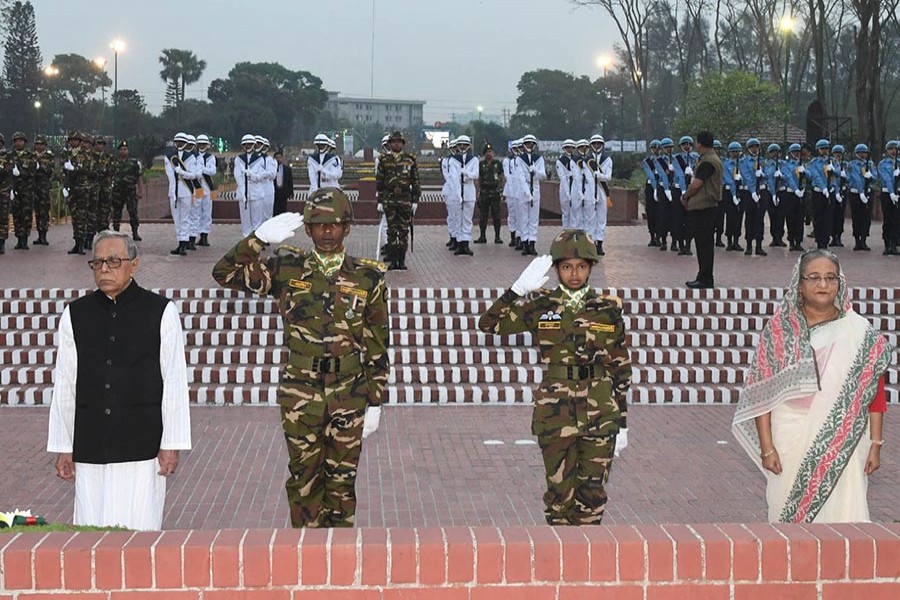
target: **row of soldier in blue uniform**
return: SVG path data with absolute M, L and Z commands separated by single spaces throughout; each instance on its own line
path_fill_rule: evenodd
M 854 250 L 867 252 L 875 194 L 879 196 L 883 215 L 882 234 L 885 255 L 900 255 L 900 208 L 897 203 L 900 192 L 899 141 L 886 143 L 884 157 L 877 165 L 870 159 L 868 145 L 860 143 L 854 149 L 854 158 L 846 161 L 844 147 L 822 139 L 815 144 L 816 156 L 812 157 L 810 145 L 790 144 L 787 158 L 782 158 L 782 148 L 777 144 L 769 144 L 763 155 L 759 139 L 749 138 L 744 147 L 738 142 L 729 143 L 726 157 L 721 142 L 716 139 L 714 146 L 722 158 L 724 170 L 723 193 L 716 220 L 716 246 L 731 251 L 744 251 L 745 255 L 766 255 L 763 245 L 765 215 L 769 217 L 771 247 L 789 247 L 791 251 L 803 251 L 804 222 L 812 221 L 817 248 L 843 247 L 844 222 L 848 203 L 853 223 Z M 645 195 L 650 241 L 649 246 L 690 255 L 691 235 L 686 225 L 686 212 L 679 199 L 690 183 L 698 156 L 693 150 L 693 138 L 684 135 L 679 141 L 681 152 L 675 153 L 673 139 L 651 140 L 649 155 L 641 162 L 646 178 Z M 740 245 L 742 229 L 746 250 Z

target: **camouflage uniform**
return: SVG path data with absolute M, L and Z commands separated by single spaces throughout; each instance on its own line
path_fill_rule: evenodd
M 54 155 L 49 149 L 41 152 L 35 151 L 36 166 L 35 177 L 35 192 L 34 207 L 36 226 L 41 243 L 46 244 L 46 235 L 50 226 L 51 196 L 51 181 L 54 171 Z M 39 136 L 36 141 L 44 139 Z
M 99 215 L 100 191 L 105 170 L 103 163 L 102 153 L 92 149 L 86 151 L 91 160 L 91 167 L 87 176 L 88 199 L 86 208 L 87 222 L 87 239 L 89 243 L 98 231 Z
M 9 154 L 5 148 L 0 143 L 0 254 L 4 253 L 5 249 L 5 242 L 8 238 L 9 232 L 10 194 L 12 187 L 12 175 L 11 173 L 12 165 Z M 0 142 L 5 142 L 4 137 L 0 133 Z
M 98 183 L 97 208 L 95 226 L 97 231 L 109 229 L 110 224 L 112 196 L 113 172 L 116 160 L 111 154 L 101 150 L 94 150 L 95 161 L 95 165 L 98 175 Z M 105 145 L 105 140 L 99 137 L 95 141 L 95 145 L 99 140 Z
M 502 187 L 501 182 L 503 175 L 503 167 L 501 161 L 493 157 L 492 161 L 482 160 L 479 165 L 479 181 L 480 193 L 479 202 L 480 216 L 479 223 L 481 234 L 478 243 L 486 243 L 486 232 L 488 216 L 491 217 L 495 233 L 495 243 L 502 243 L 500 236 L 501 221 L 500 216 L 500 207 Z
M 598 295 L 592 287 L 584 288 L 582 304 L 577 310 L 567 310 L 566 302 L 571 294 L 562 286 L 553 290 L 541 289 L 522 298 L 510 289 L 503 294 L 480 319 L 479 328 L 484 332 L 507 335 L 530 332 L 537 338 L 543 363 L 548 365 L 545 378 L 536 393 L 531 432 L 537 436 L 544 460 L 548 490 L 544 496 L 546 521 L 552 525 L 587 525 L 601 522 L 607 498 L 605 490 L 614 453 L 616 435 L 626 424 L 626 397 L 631 381 L 631 367 L 620 300 L 614 297 Z
M 142 172 L 139 162 L 131 157 L 124 159 L 118 158 L 113 165 L 112 188 L 112 222 L 115 230 L 119 229 L 122 217 L 123 207 L 127 207 L 132 231 L 136 232 L 139 226 L 138 201 L 136 186 L 141 176 Z
M 69 191 L 69 196 L 67 200 L 69 211 L 72 216 L 73 234 L 77 246 L 88 247 L 92 233 L 90 232 L 91 226 L 90 204 L 92 191 L 91 176 L 93 172 L 93 163 L 91 155 L 87 150 L 80 148 L 76 149 L 70 149 L 68 159 L 75 169 L 67 172 L 67 184 Z
M 34 153 L 24 148 L 20 150 L 11 150 L 9 159 L 12 163 L 14 168 L 18 168 L 19 175 L 13 177 L 13 197 L 10 208 L 13 216 L 14 228 L 14 233 L 19 241 L 17 248 L 27 249 L 27 239 L 31 232 L 35 190 L 35 178 L 36 164 Z M 20 139 L 26 139 L 24 134 L 18 132 L 13 135 L 13 140 Z
M 392 268 L 405 268 L 405 257 L 408 246 L 408 235 L 412 217 L 412 205 L 419 202 L 421 192 L 416 159 L 412 153 L 390 151 L 380 157 L 376 174 L 377 202 L 382 205 L 387 222 L 387 256 L 392 262 Z M 403 139 L 401 132 L 393 132 L 388 140 Z
M 389 371 L 387 293 L 384 276 L 384 264 L 340 254 L 323 255 L 282 244 L 268 259 L 260 256 L 267 245 L 251 233 L 215 265 L 212 276 L 223 286 L 275 297 L 285 326 L 285 340 L 291 355 L 282 372 L 278 396 L 289 457 L 290 476 L 285 484 L 293 527 L 348 527 L 354 524 L 356 503 L 355 483 L 362 442 L 361 437 L 366 406 L 380 406 Z M 306 203 L 307 222 L 334 222 L 331 194 L 340 194 L 338 223 L 352 218 L 349 200 L 336 188 L 321 188 Z M 327 263 L 337 270 L 325 276 Z

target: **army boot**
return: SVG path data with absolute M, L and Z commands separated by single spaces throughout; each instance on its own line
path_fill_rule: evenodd
M 603 248 L 603 241 L 597 241 L 596 244 L 597 254 L 600 256 L 605 256 L 605 252 Z
M 658 238 L 659 248 L 660 251 L 666 251 L 667 249 L 667 240 L 666 236 L 662 236 Z
M 80 240 L 76 238 L 73 247 L 68 252 L 68 254 L 73 255 L 79 255 L 84 254 Z
M 142 241 L 142 239 L 139 235 L 138 230 L 138 226 L 133 226 L 132 228 L 133 234 L 132 232 L 132 237 L 134 241 Z
M 473 243 L 478 244 L 483 244 L 487 243 L 486 234 L 486 226 L 481 226 L 480 229 L 480 233 L 481 231 L 480 237 L 473 242 Z
M 455 252 L 458 247 L 459 243 L 456 239 L 457 238 L 451 238 L 451 243 L 448 247 L 448 248 L 451 252 Z
M 767 252 L 763 249 L 761 241 L 757 241 L 756 246 L 755 254 L 758 256 L 767 256 Z M 751 246 L 748 242 L 748 250 L 749 252 Z
M 208 241 L 208 234 L 204 233 L 202 233 L 201 232 L 199 241 L 197 243 L 198 246 L 208 247 L 210 245 Z
M 16 247 L 15 245 L 15 249 L 28 250 L 29 248 L 27 242 L 27 237 L 18 236 L 17 239 L 18 241 Z
M 465 255 L 466 256 L 473 256 L 473 252 L 469 248 L 469 242 L 459 242 L 458 248 L 454 253 L 454 255 L 461 256 Z
M 193 251 L 197 250 L 196 242 L 196 238 L 195 236 L 191 236 L 190 238 L 189 236 L 189 240 L 187 243 L 186 249 L 189 250 Z
M 408 269 L 405 263 L 406 249 L 396 249 L 397 257 L 396 270 L 400 270 L 404 271 Z
M 0 255 L 5 254 L 5 244 L 6 240 L 4 239 L 0 239 Z
M 512 233 L 511 234 L 511 240 L 508 245 L 508 246 L 513 248 L 516 247 L 517 242 L 517 238 L 516 234 Z
M 178 243 L 178 247 L 170 251 L 171 256 L 172 255 L 185 256 L 187 253 L 186 249 L 187 247 L 187 242 L 179 241 Z
M 444 245 L 448 248 L 450 248 L 455 245 L 455 240 L 451 235 L 450 240 Z
M 88 250 L 92 250 L 92 235 L 87 235 L 82 245 L 83 249 Z

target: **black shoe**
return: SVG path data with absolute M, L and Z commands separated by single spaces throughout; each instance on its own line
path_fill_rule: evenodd
M 515 248 L 516 251 L 522 251 L 525 249 L 526 243 L 521 238 L 517 238 L 517 240 Z
M 834 245 L 837 247 L 844 247 L 844 245 L 840 237 L 836 237 L 834 241 Z
M 693 280 L 695 281 L 686 282 L 686 286 L 691 289 L 710 289 L 714 288 L 714 284 L 701 282 L 697 280 Z
M 49 245 L 47 238 L 47 231 L 42 231 L 44 232 L 39 231 L 37 239 L 32 242 L 32 245 Z
M 887 256 L 891 254 L 891 249 L 889 245 L 886 245 L 882 254 L 883 256 Z
M 385 245 L 383 248 L 381 255 L 382 257 L 382 261 L 388 265 L 386 269 L 390 271 L 397 270 L 397 266 L 396 255 L 391 246 Z
M 479 244 L 484 244 L 488 243 L 486 237 L 482 234 L 478 239 L 474 240 L 474 242 L 472 243 Z
M 667 244 L 666 239 L 665 237 L 658 239 L 659 247 L 659 251 L 666 251 L 667 249 Z
M 0 255 L 5 254 L 5 244 L 6 240 L 4 239 L 0 239 Z
M 458 243 L 458 247 L 454 253 L 454 255 L 459 256 L 472 256 L 473 252 L 468 247 L 469 243 L 464 241 Z
M 739 239 L 735 238 L 733 250 L 739 252 L 744 251 L 744 249 L 739 243 Z
M 28 250 L 29 248 L 27 241 L 27 236 L 21 236 L 17 238 L 18 242 L 14 249 L 21 250 Z
M 804 249 L 802 245 L 798 242 L 793 242 L 790 247 L 790 251 L 800 251 L 800 252 L 804 251 Z
M 758 256 L 767 256 L 767 252 L 763 249 L 761 241 L 757 241 L 755 253 Z M 748 251 L 749 249 L 749 244 L 748 246 Z
M 605 256 L 605 253 L 603 247 L 603 241 L 597 241 L 596 244 L 597 254 L 600 256 Z
M 198 246 L 208 247 L 210 245 L 208 241 L 208 234 L 204 233 L 202 233 L 201 232 L 199 241 L 197 243 Z
M 133 232 L 132 237 L 134 241 L 142 241 L 142 239 L 139 235 L 137 226 L 132 228 Z M 208 245 L 208 242 L 207 244 L 204 245 Z
M 717 236 L 715 244 L 715 247 L 723 248 L 727 246 L 722 242 L 721 236 Z
M 451 252 L 455 251 L 458 247 L 459 242 L 455 238 L 451 238 L 451 243 L 448 247 L 448 248 Z
M 81 255 L 85 253 L 82 248 L 82 244 L 76 239 L 73 246 L 68 252 L 68 254 L 73 255 Z
M 693 256 L 693 253 L 691 249 L 691 242 L 689 241 L 684 244 L 682 251 L 680 254 L 687 256 Z
M 861 250 L 869 252 L 871 249 L 866 243 L 864 238 L 862 238 L 860 244 L 861 242 Z
M 508 247 L 515 248 L 517 243 L 517 236 L 514 234 L 511 235 L 511 240 L 508 245 Z
M 197 250 L 196 241 L 196 237 L 192 236 L 188 240 L 186 248 L 188 250 L 195 251 Z
M 93 235 L 88 235 L 85 239 L 84 243 L 82 244 L 82 248 L 85 250 L 92 250 L 92 243 Z
M 170 251 L 170 254 L 173 255 L 185 256 L 187 253 L 186 249 L 187 245 L 187 242 L 178 241 L 178 247 Z
M 651 237 L 651 239 L 649 243 L 646 245 L 649 247 L 656 247 L 658 246 L 658 242 L 656 238 L 655 237 Z
M 113 223 L 112 227 L 114 231 L 118 232 L 119 230 L 120 232 L 120 223 Z
M 890 250 L 889 255 L 894 256 L 900 256 L 900 250 L 898 250 L 897 245 L 892 245 Z
M 449 241 L 444 245 L 448 248 L 449 248 L 454 245 L 455 245 L 455 240 L 452 236 Z
M 406 249 L 397 249 L 397 263 L 396 270 L 400 270 L 404 271 L 408 269 L 405 263 Z
M 745 256 L 751 256 L 753 253 L 752 245 L 752 241 L 747 240 L 748 245 L 744 253 Z
M 498 232 L 495 236 L 494 244 L 502 244 L 504 243 L 499 234 Z

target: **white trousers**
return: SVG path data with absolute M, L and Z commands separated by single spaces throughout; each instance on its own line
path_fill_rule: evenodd
M 472 242 L 473 216 L 476 202 L 472 201 L 464 201 L 461 206 L 457 205 L 459 208 L 454 212 L 457 216 L 456 229 L 456 240 L 463 242 Z
M 211 232 L 212 218 L 212 212 L 213 204 L 211 194 L 207 193 L 198 203 L 200 206 L 199 233 L 208 234 Z
M 191 201 L 191 196 L 184 196 L 180 197 L 176 196 L 174 200 L 170 199 L 170 208 L 173 218 L 176 236 L 178 242 L 187 242 L 190 236 L 190 215 L 192 206 Z
M 159 468 L 158 459 L 123 463 L 101 464 L 75 463 L 75 503 L 73 524 L 79 525 L 106 527 L 120 526 L 133 530 L 161 530 L 166 490 L 166 479 L 158 474 Z
M 271 216 L 274 209 L 273 203 L 267 203 L 268 198 L 259 198 L 257 199 L 251 199 L 248 205 L 250 231 L 245 236 L 254 231 Z
M 518 225 L 519 207 L 517 198 L 510 196 L 506 196 L 507 210 L 508 215 L 507 218 L 507 225 L 510 232 L 514 234 L 518 234 Z
M 202 199 L 196 199 L 192 198 L 191 208 L 189 212 L 189 236 L 195 238 L 199 237 L 200 224 L 201 220 L 202 203 Z
M 593 236 L 596 241 L 605 241 L 607 223 L 608 207 L 608 202 L 605 193 L 601 192 L 600 199 L 596 208 L 597 216 L 595 226 L 595 232 Z
M 536 243 L 540 210 L 540 197 L 539 193 L 535 193 L 533 201 L 530 201 L 526 198 L 522 200 L 520 214 L 520 236 L 523 240 Z
M 584 227 L 583 209 L 582 204 L 582 200 L 579 196 L 574 202 L 570 202 L 568 222 L 569 223 L 568 227 L 574 229 L 583 229 Z
M 241 229 L 242 237 L 245 238 L 254 230 L 252 220 L 250 208 L 251 203 L 239 197 L 237 200 L 238 202 L 241 225 Z
M 254 223 L 254 230 L 257 228 L 264 222 L 273 216 L 274 210 L 274 191 L 272 194 L 268 194 L 261 199 L 262 205 L 261 221 Z
M 569 197 L 567 189 L 568 185 L 566 182 L 561 182 L 559 189 L 559 196 L 561 219 L 563 229 L 567 229 L 572 228 L 571 221 L 571 201 Z
M 447 213 L 447 226 L 450 237 L 458 240 L 460 223 L 462 216 L 462 205 L 457 197 L 453 196 L 444 196 L 444 200 Z

